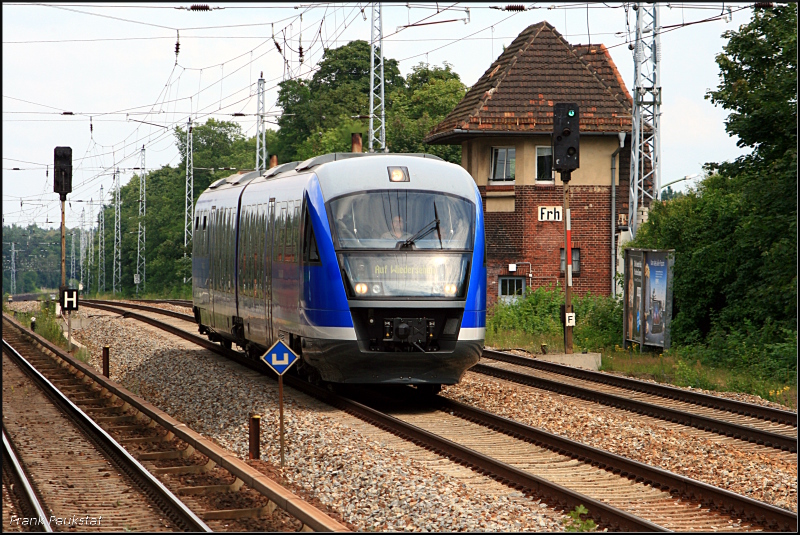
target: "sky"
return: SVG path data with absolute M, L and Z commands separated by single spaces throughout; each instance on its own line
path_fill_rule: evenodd
M 60 203 L 53 189 L 53 149 L 57 146 L 73 147 L 73 190 L 66 208 L 66 227 L 79 226 L 84 209 L 87 224 L 98 213 L 101 185 L 105 204 L 111 203 L 112 170 L 118 167 L 123 186 L 141 165 L 141 148 L 145 146 L 145 168 L 152 169 L 181 162 L 171 130 L 189 120 L 204 122 L 209 118 L 238 121 L 248 138 L 256 133 L 257 81 L 261 73 L 266 81 L 266 108 L 277 118 L 277 84 L 291 77 L 311 78 L 325 47 L 335 48 L 355 39 L 370 40 L 371 3 L 209 3 L 210 11 L 189 11 L 190 4 L 104 3 L 36 4 L 4 3 L 2 7 L 3 43 L 3 172 L 3 223 L 53 228 L 60 225 Z M 572 44 L 605 43 L 630 92 L 633 85 L 633 56 L 627 45 L 634 38 L 635 12 L 624 3 L 532 3 L 522 12 L 500 10 L 507 4 L 488 3 L 383 3 L 384 56 L 398 60 L 403 76 L 421 62 L 440 66 L 447 61 L 468 87 L 474 84 L 502 51 L 526 26 L 547 20 Z M 703 97 L 720 82 L 715 57 L 727 42 L 721 35 L 750 21 L 751 10 L 746 3 L 660 4 L 661 26 L 671 28 L 662 34 L 662 184 L 702 172 L 703 163 L 731 160 L 746 152 L 724 130 L 727 113 Z M 694 177 L 671 186 L 682 191 L 698 182 Z M 297 52 L 302 43 L 304 54 L 302 63 Z M 233 113 L 251 114 L 232 118 Z M 181 44 L 176 58 L 176 40 Z

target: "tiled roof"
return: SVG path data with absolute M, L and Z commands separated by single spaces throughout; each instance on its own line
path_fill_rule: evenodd
M 553 125 L 553 106 L 555 102 L 576 102 L 580 110 L 580 127 L 582 132 L 611 133 L 630 130 L 632 100 L 606 48 L 602 45 L 572 47 L 548 22 L 544 21 L 527 27 L 492 64 L 451 113 L 428 134 L 424 142 L 439 144 L 457 143 L 478 133 L 551 133 Z

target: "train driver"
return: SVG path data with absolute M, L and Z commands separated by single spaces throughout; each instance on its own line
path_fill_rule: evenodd
M 410 237 L 412 235 L 409 233 L 404 231 L 404 224 L 403 217 L 399 214 L 393 216 L 392 221 L 392 226 L 391 230 L 382 234 L 381 238 L 391 240 L 404 240 Z

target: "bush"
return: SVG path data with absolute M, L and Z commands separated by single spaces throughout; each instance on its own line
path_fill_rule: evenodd
M 557 287 L 549 286 L 527 291 L 525 297 L 512 303 L 498 302 L 490 312 L 486 328 L 491 335 L 511 331 L 519 332 L 534 336 L 553 337 L 563 337 L 563 329 L 560 316 L 560 307 L 564 302 L 564 295 Z M 576 314 L 576 326 L 574 330 L 574 344 L 576 349 L 596 350 L 600 348 L 611 347 L 622 342 L 623 303 L 611 297 L 589 295 L 574 298 L 573 309 Z

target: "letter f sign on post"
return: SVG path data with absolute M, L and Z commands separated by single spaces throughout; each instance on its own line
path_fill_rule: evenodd
M 284 429 L 283 406 L 283 374 L 299 359 L 298 355 L 287 346 L 283 342 L 279 340 L 261 357 L 262 361 L 278 374 L 279 394 L 280 441 L 281 468 L 284 468 Z

